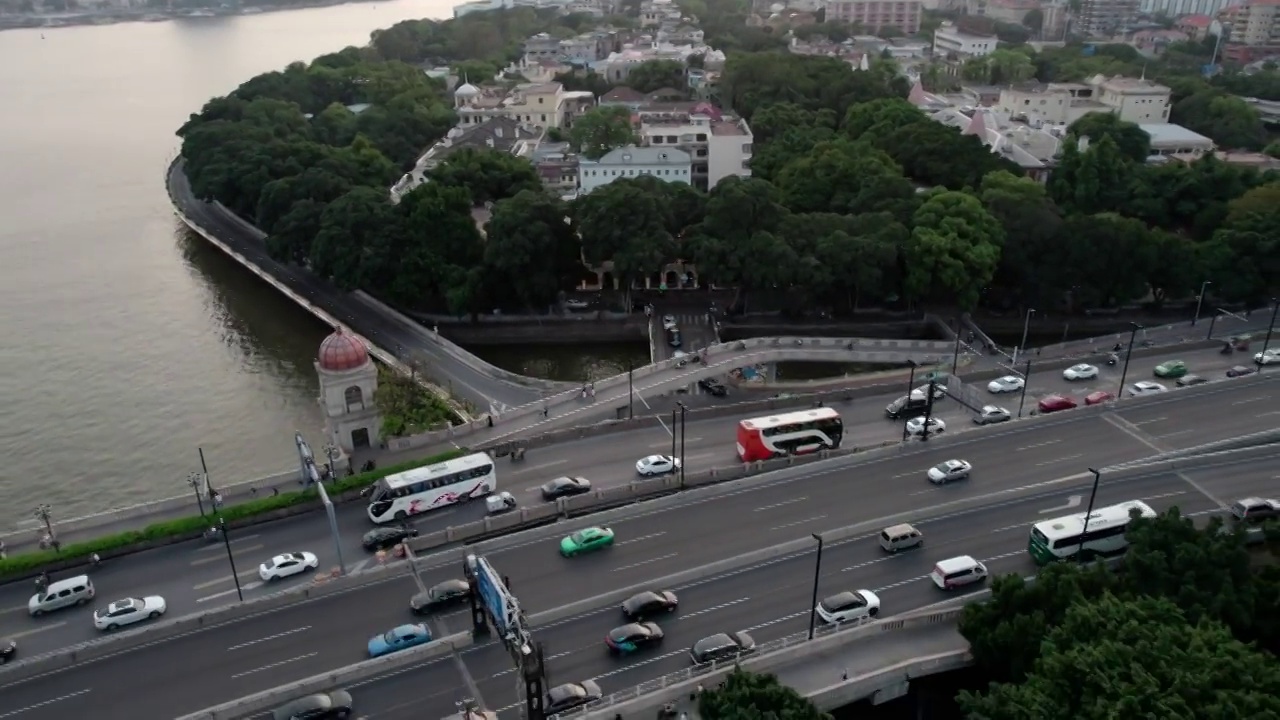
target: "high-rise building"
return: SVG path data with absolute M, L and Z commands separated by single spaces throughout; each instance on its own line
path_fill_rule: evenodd
M 1076 31 L 1091 37 L 1112 37 L 1122 32 L 1124 28 L 1133 22 L 1138 11 L 1140 0 L 1082 0 L 1074 25 Z
M 913 35 L 919 31 L 923 0 L 829 0 L 826 6 L 826 21 L 847 24 L 856 24 L 866 33 L 879 33 L 888 27 L 899 28 L 904 34 Z

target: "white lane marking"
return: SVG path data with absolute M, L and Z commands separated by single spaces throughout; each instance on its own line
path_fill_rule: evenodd
M 1054 444 L 1061 442 L 1061 440 L 1050 440 L 1048 441 L 1028 445 L 1016 448 L 1016 451 L 1021 451 L 1039 448 Z
M 900 554 L 889 555 L 873 560 L 860 563 L 844 568 L 839 572 L 847 572 L 860 569 L 880 563 L 906 556 L 905 554 L 899 553 Z
M 29 607 L 25 606 L 19 606 L 2 609 L 0 609 L 0 614 L 5 614 L 21 612 L 29 612 Z
M 1276 415 L 1280 415 L 1280 411 L 1272 411 L 1261 413 L 1256 416 L 1260 418 L 1265 417 Z
M 721 451 L 713 451 L 704 453 L 689 455 L 684 458 L 684 462 L 687 464 L 691 462 L 720 457 L 721 458 L 725 457 L 725 454 Z
M 1162 422 L 1168 420 L 1168 416 L 1163 416 L 1154 418 L 1142 421 L 1132 422 L 1136 426 L 1140 426 L 1153 423 Z
M 198 566 L 211 563 L 224 561 L 223 557 L 216 555 L 199 559 L 191 562 L 190 566 Z M 263 549 L 265 545 L 260 544 L 236 549 L 236 553 L 256 551 Z
M 676 650 L 662 655 L 651 657 L 639 662 L 631 663 L 608 672 L 593 677 L 592 680 L 597 681 L 603 678 L 629 671 L 647 665 L 658 662 L 662 660 L 681 655 L 687 655 L 688 650 Z
M 519 474 L 529 472 L 542 470 L 564 464 L 570 461 L 566 458 L 537 465 L 524 467 L 517 470 L 511 471 L 511 474 Z
M 1082 503 L 1083 495 L 1069 495 L 1065 504 L 1037 511 L 1041 514 L 1055 513 L 1071 509 L 1077 507 Z
M 800 520 L 771 528 L 774 531 L 814 522 L 818 520 L 824 519 L 826 514 Z
M 1258 397 L 1248 398 L 1243 400 L 1237 401 L 1230 403 L 1234 406 L 1237 406 L 1265 400 L 1269 399 L 1269 396 L 1256 396 Z
M 193 586 L 194 590 L 202 590 L 220 585 L 225 583 L 232 582 L 234 576 L 228 575 L 223 577 Z M 255 569 L 253 570 L 248 570 L 237 573 L 238 577 L 256 576 L 259 570 Z
M 691 618 L 710 613 L 749 601 L 750 597 L 745 597 L 702 609 L 697 611 L 683 614 L 676 619 L 680 620 Z
M 669 442 L 662 442 L 648 445 L 648 448 L 653 449 L 661 449 L 670 447 L 671 443 Z M 704 439 L 700 437 L 696 437 L 694 438 L 685 438 L 685 444 L 702 441 Z
M 666 534 L 666 531 L 641 536 L 623 541 L 616 542 L 615 545 L 620 546 L 644 541 L 662 536 Z
M 215 544 L 211 543 L 195 551 L 197 552 L 205 552 L 219 550 L 225 551 L 225 545 L 222 543 Z M 240 543 L 249 540 L 258 538 L 259 534 L 251 534 L 233 538 L 228 541 L 232 544 Z
M 349 567 L 348 566 L 347 575 L 356 575 L 361 573 L 373 560 L 373 558 L 367 558 L 357 562 Z
M 803 502 L 809 498 L 806 496 L 799 497 L 768 505 L 762 506 L 754 509 L 753 512 L 763 512 L 799 502 Z
M 1063 457 L 1052 460 L 1036 463 L 1037 467 L 1061 463 L 1077 459 L 1083 457 L 1083 453 L 1079 454 L 1076 454 Z
M 676 557 L 679 553 L 672 553 L 667 555 L 666 555 L 615 568 L 612 572 L 619 572 L 639 567 L 670 558 Z
M 1020 529 L 1024 530 L 1027 528 L 1027 524 L 1023 523 L 1019 523 L 1021 524 L 1011 525 L 994 529 L 990 531 L 992 534 L 1014 530 Z
M 0 718 L 6 718 L 16 716 L 22 714 L 59 702 L 67 700 L 89 693 L 92 689 L 85 689 L 79 691 L 63 695 L 38 703 L 4 713 L 0 713 Z
M 228 652 L 247 647 L 249 647 L 276 639 L 309 630 L 312 626 L 304 626 L 264 637 L 232 646 L 227 648 Z
M 237 590 L 233 588 L 206 596 L 197 598 L 197 602 L 201 603 L 236 594 Z M 264 584 L 259 581 L 246 584 L 241 586 L 241 592 L 256 589 Z
M 1123 418 L 1117 415 L 1111 414 L 1105 414 L 1102 419 L 1131 437 L 1135 440 L 1158 453 L 1168 452 L 1169 448 L 1162 446 L 1154 441 L 1154 437 L 1148 435 L 1134 424 Z
M 289 663 L 307 659 L 318 655 L 317 651 L 288 659 L 236 674 L 230 676 L 230 679 L 236 679 L 260 672 L 277 668 Z
M 1189 429 L 1185 430 L 1181 430 L 1163 434 L 1156 436 L 1159 439 L 1164 439 L 1197 432 L 1197 429 Z
M 61 627 L 67 624 L 64 620 L 60 622 L 44 624 L 39 627 L 20 632 L 12 633 L 5 635 L 9 639 L 18 639 Z
M 891 479 L 899 479 L 914 476 L 921 475 L 920 471 L 916 470 L 898 474 L 891 476 Z

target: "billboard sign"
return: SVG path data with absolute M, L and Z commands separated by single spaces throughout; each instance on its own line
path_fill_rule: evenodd
M 492 619 L 499 634 L 505 638 L 511 638 L 519 627 L 519 608 L 516 598 L 508 592 L 500 576 L 484 558 L 477 558 L 474 567 L 475 576 L 480 595 Z

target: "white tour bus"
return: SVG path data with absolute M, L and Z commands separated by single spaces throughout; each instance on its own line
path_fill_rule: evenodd
M 1135 510 L 1141 517 L 1154 518 L 1158 514 L 1149 506 L 1142 501 L 1130 501 L 1094 510 L 1089 517 L 1087 537 L 1082 539 L 1085 517 L 1082 513 L 1037 523 L 1031 528 L 1028 551 L 1040 566 L 1054 561 L 1073 557 L 1081 551 L 1082 544 L 1087 556 L 1117 554 L 1126 550 L 1129 544 L 1125 534 Z
M 494 460 L 486 453 L 478 453 L 387 476 L 377 482 L 370 496 L 368 516 L 375 523 L 399 522 L 412 515 L 485 496 L 497 489 Z

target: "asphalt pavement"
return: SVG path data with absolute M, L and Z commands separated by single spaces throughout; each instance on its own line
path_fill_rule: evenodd
M 1171 402 L 1088 419 L 1068 434 L 1015 444 L 1030 446 L 1035 475 L 1060 466 L 1112 463 L 1258 431 L 1275 420 L 1273 385 L 1246 382 L 1243 386 L 1222 384 L 1222 390 L 1179 400 L 1179 394 L 1170 395 Z M 161 594 L 168 601 L 171 614 L 185 614 L 237 602 L 236 588 L 223 545 L 195 541 L 115 559 L 92 572 L 101 605 L 126 596 Z M 634 479 L 634 460 L 645 454 L 671 452 L 669 429 L 656 423 L 649 429 L 579 441 L 532 452 L 522 464 L 498 463 L 499 488 L 513 492 L 521 504 L 542 503 L 537 487 L 547 480 L 562 474 L 584 475 L 600 487 L 622 486 Z M 334 543 L 324 514 L 313 513 L 232 532 L 232 547 L 244 597 L 249 600 L 313 578 L 311 572 L 266 586 L 256 577 L 257 566 L 279 552 L 308 551 L 317 554 L 322 572 L 338 565 Z M 34 589 L 28 581 L 0 586 L 0 636 L 17 636 L 26 652 L 46 652 L 96 637 L 89 606 L 31 619 L 24 608 Z M 736 463 L 732 418 L 690 422 L 685 434 L 687 469 L 692 472 Z M 846 420 L 845 443 L 869 445 L 901 437 L 900 425 L 883 417 L 883 407 L 891 398 L 883 396 L 838 406 Z M 935 406 L 953 432 L 966 431 L 976 441 L 969 460 L 979 466 L 998 463 L 1008 452 L 1008 431 L 1016 425 L 974 428 L 966 411 L 949 399 Z M 375 566 L 378 560 L 359 546 L 360 536 L 372 526 L 359 502 L 338 507 L 337 518 L 348 572 L 357 573 Z M 826 507 L 815 490 L 812 501 L 794 502 L 779 509 L 777 526 L 827 515 L 837 526 L 869 517 Z M 718 508 L 648 545 L 676 553 L 706 523 L 718 528 L 727 514 Z M 482 504 L 446 509 L 420 517 L 415 525 L 426 532 L 479 519 L 484 513 Z M 865 496 L 894 498 L 886 489 L 924 467 L 880 472 L 885 486 L 865 488 Z M 498 555 L 496 563 L 537 569 L 542 565 L 541 548 L 508 561 Z M 695 547 L 679 558 L 682 566 L 718 559 L 715 549 Z M 1055 392 L 1066 384 L 1057 373 L 1031 381 L 1031 392 Z M 878 472 L 876 463 L 845 474 L 860 478 Z M 1191 367 L 1210 372 L 1203 358 L 1186 357 Z M 642 504 L 635 519 L 619 525 L 649 523 Z M 556 577 L 535 575 L 532 582 L 556 585 Z M 782 500 L 791 500 L 800 494 L 793 486 Z M 1188 418 L 1213 417 L 1213 422 L 1188 422 Z M 858 511 L 871 511 L 860 497 Z M 824 474 L 811 482 L 831 482 Z
M 919 580 L 938 558 L 965 552 L 991 561 L 993 572 L 1028 570 L 1023 532 L 1041 510 L 1061 509 L 1090 482 L 1083 468 L 1148 457 L 1160 442 L 1183 447 L 1244 433 L 1258 424 L 1257 411 L 1267 412 L 1270 387 L 1252 384 L 1144 409 L 1131 418 L 1111 414 L 1086 418 L 1039 433 L 1005 428 L 918 455 L 896 457 L 853 468 L 830 469 L 658 513 L 644 513 L 613 525 L 620 541 L 610 550 L 569 560 L 559 557 L 552 539 L 488 554 L 529 614 L 822 531 L 904 512 L 915 514 L 926 535 L 925 549 L 892 559 L 881 555 L 871 536 L 828 546 L 824 560 L 824 594 L 855 586 L 879 591 L 888 614 L 910 610 L 941 598 Z M 65 717 L 95 709 L 128 706 L 131 718 L 171 717 L 361 660 L 369 637 L 410 619 L 407 603 L 416 586 L 406 573 L 338 595 L 320 598 L 148 646 L 123 650 L 116 657 L 2 689 L 10 708 L 21 709 L 20 718 Z M 609 692 L 682 667 L 689 644 L 717 631 L 749 628 L 760 643 L 793 632 L 805 623 L 813 558 L 803 555 L 680 589 L 682 605 L 662 650 L 615 663 L 604 656 L 602 635 L 619 622 L 615 605 L 543 629 L 537 637 L 547 645 L 553 683 L 595 676 Z M 514 702 L 516 681 L 502 648 L 484 645 L 462 652 L 461 662 L 439 663 L 386 680 L 392 685 L 417 678 L 410 698 L 436 697 L 446 716 L 459 696 L 479 696 L 487 707 L 498 710 Z M 1220 506 L 1194 485 L 1226 502 L 1239 495 L 1270 492 L 1276 485 L 1274 462 L 1191 475 L 1196 483 L 1174 477 L 1104 484 L 1100 503 L 1138 497 L 1196 512 Z M 936 488 L 922 478 L 928 466 L 958 454 L 975 465 L 970 481 Z M 378 713 L 363 702 L 406 702 L 403 692 L 374 685 L 358 691 L 362 714 Z M 1165 419 L 1176 413 L 1185 418 L 1221 417 L 1221 423 L 1202 423 L 1195 438 L 1178 436 Z M 437 635 L 465 630 L 468 620 L 464 611 L 431 619 Z M 46 616 L 39 622 L 88 627 L 87 609 Z M 952 515 L 934 508 L 966 497 L 981 502 L 981 510 Z M 424 570 L 422 580 L 427 585 L 462 575 L 460 566 Z M 19 637 L 23 654 L 41 634 Z M 212 551 L 188 549 L 188 558 L 205 559 Z M 589 518 L 565 524 L 565 532 L 590 524 Z

